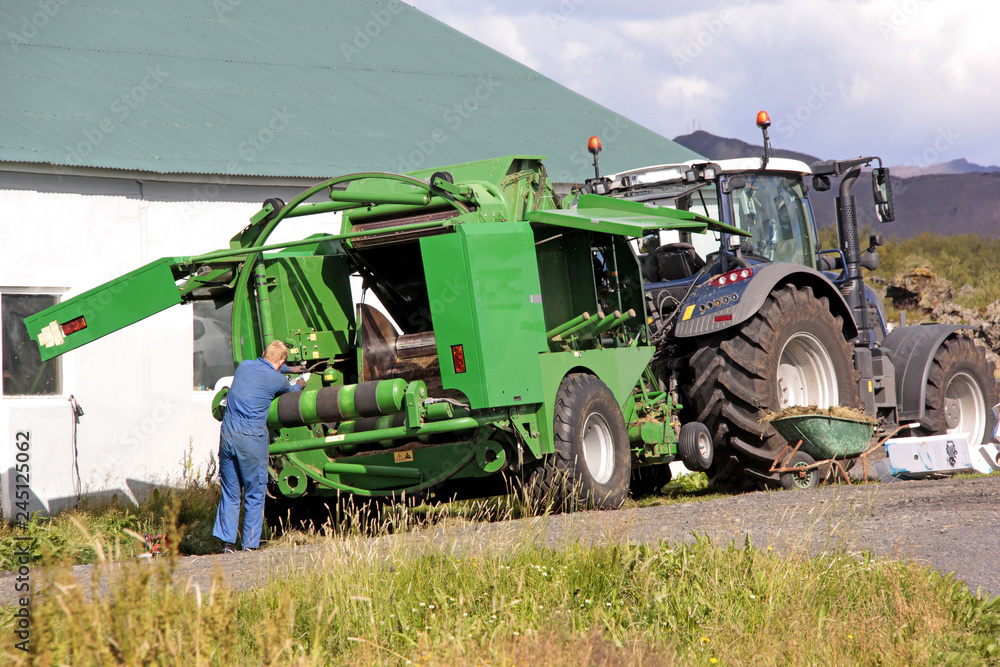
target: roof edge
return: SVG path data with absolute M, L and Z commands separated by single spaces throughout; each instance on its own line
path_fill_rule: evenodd
M 216 173 L 165 173 L 141 170 L 131 170 L 99 167 L 67 166 L 45 163 L 0 161 L 0 172 L 9 172 L 47 175 L 121 179 L 125 180 L 201 184 L 230 185 L 259 185 L 307 188 L 324 180 L 322 177 L 302 177 L 251 175 L 236 175 Z

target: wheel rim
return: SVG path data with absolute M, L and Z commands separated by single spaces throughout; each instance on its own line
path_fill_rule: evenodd
M 839 404 L 839 396 L 837 376 L 831 356 L 822 343 L 815 336 L 801 331 L 789 338 L 782 350 L 779 359 L 777 377 L 779 404 L 782 409 L 793 406 L 815 405 L 820 408 L 828 408 Z
M 815 469 L 811 469 L 803 473 L 801 472 L 793 472 L 791 473 L 794 485 L 798 488 L 803 489 L 809 489 L 812 485 L 813 477 L 816 473 Z M 804 467 L 808 465 L 804 463 L 797 463 L 792 467 Z
M 710 434 L 704 431 L 698 432 L 696 444 L 699 453 L 703 460 L 707 460 L 711 451 L 712 443 Z
M 946 432 L 950 434 L 966 434 L 970 445 L 979 445 L 983 440 L 986 423 L 986 409 L 985 400 L 981 390 L 974 378 L 966 373 L 957 373 L 951 380 L 946 388 L 944 405 L 945 411 Z
M 602 484 L 609 481 L 614 470 L 614 452 L 613 439 L 610 427 L 604 418 L 596 413 L 591 413 L 587 418 L 583 430 L 583 448 L 584 460 L 591 477 L 598 483 Z

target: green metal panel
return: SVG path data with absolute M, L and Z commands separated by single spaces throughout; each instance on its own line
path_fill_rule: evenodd
M 691 212 L 589 194 L 581 196 L 576 209 L 537 211 L 529 212 L 525 217 L 530 221 L 583 230 L 638 237 L 650 229 L 683 230 L 700 233 L 708 229 L 743 235 L 748 234 L 737 228 Z
M 181 298 L 172 273 L 173 259 L 162 258 L 25 319 L 27 332 L 38 344 L 42 360 L 48 360 L 137 322 L 181 302 Z M 85 327 L 67 334 L 63 325 L 71 322 L 85 323 Z
M 464 392 L 474 409 L 541 402 L 542 384 L 537 355 L 547 349 L 537 266 L 533 249 L 533 236 L 529 224 L 519 223 L 487 223 L 461 226 L 456 233 L 420 239 L 428 295 L 444 387 Z M 453 363 L 453 346 L 463 345 L 466 367 L 465 373 L 457 373 Z
M 554 447 L 552 430 L 553 426 L 554 407 L 560 383 L 570 372 L 589 372 L 603 381 L 610 389 L 621 406 L 624 406 L 656 350 L 650 346 L 638 346 L 627 348 L 612 348 L 544 354 L 539 357 L 539 364 L 543 379 L 543 390 L 544 402 L 538 412 L 538 417 L 543 453 L 551 453 Z
M 285 342 L 293 350 L 288 357 L 291 362 L 304 361 L 341 355 L 350 349 L 351 333 L 354 329 L 354 306 L 349 279 L 350 269 L 345 255 L 320 256 L 282 256 L 265 256 L 265 271 L 269 280 L 268 300 L 275 337 Z
M 545 229 L 536 229 L 536 249 L 540 280 L 542 288 L 546 330 L 553 329 L 586 312 L 593 317 L 598 309 L 593 262 L 588 236 L 585 232 Z
M 512 152 L 547 155 L 549 174 L 556 182 L 579 182 L 593 173 L 585 141 L 595 133 L 605 140 L 600 165 L 608 174 L 642 165 L 684 161 L 698 155 L 580 95 L 401 2 L 378 0 L 285 1 L 277 12 L 271 3 L 177 0 L 167 3 L 137 3 L 130 0 L 51 3 L 57 10 L 46 14 L 36 0 L 3 0 L 4 49 L 0 49 L 0 70 L 11 84 L 4 87 L 0 121 L 0 160 L 181 173 L 321 177 L 370 169 L 406 171 Z

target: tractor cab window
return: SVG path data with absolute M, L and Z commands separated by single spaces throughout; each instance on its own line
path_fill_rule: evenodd
M 747 186 L 733 192 L 731 201 L 734 224 L 753 235 L 748 241 L 750 245 L 750 254 L 770 261 L 793 263 L 815 268 L 814 239 L 801 179 L 796 176 L 762 175 L 750 175 L 746 177 Z

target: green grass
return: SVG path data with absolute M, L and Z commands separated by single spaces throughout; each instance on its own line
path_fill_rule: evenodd
M 99 541 L 105 548 L 105 557 L 111 560 L 128 560 L 146 552 L 145 545 L 135 536 L 165 534 L 174 526 L 171 517 L 176 517 L 176 528 L 180 537 L 179 553 L 186 555 L 217 553 L 222 543 L 211 535 L 220 494 L 218 485 L 188 480 L 182 488 L 157 490 L 138 506 L 116 501 L 96 502 L 85 498 L 75 507 L 49 517 L 38 514 L 25 526 L 0 521 L 0 570 L 11 569 L 16 537 L 32 537 L 30 548 L 35 557 L 72 565 L 93 563 L 99 559 L 94 545 Z M 289 531 L 274 543 L 282 545 L 302 544 L 333 535 L 395 533 L 452 521 L 491 522 L 529 517 L 532 513 L 518 492 L 482 499 L 408 507 L 383 505 L 372 511 L 348 513 L 317 529 Z M 646 507 L 726 497 L 730 494 L 707 488 L 707 477 L 702 473 L 693 473 L 671 482 L 659 493 L 626 502 L 626 507 Z M 265 538 L 272 538 L 271 532 L 265 528 Z
M 313 545 L 308 560 L 315 568 L 281 576 L 257 590 L 233 592 L 220 569 L 207 590 L 173 579 L 176 555 L 143 562 L 129 557 L 129 532 L 154 526 L 184 546 L 183 532 L 213 517 L 217 490 L 203 486 L 159 494 L 140 508 L 83 507 L 32 527 L 45 555 L 33 568 L 32 655 L 1 647 L 10 663 L 46 665 L 50 664 L 551 665 L 691 665 L 735 664 L 898 665 L 979 664 L 1000 662 L 1000 603 L 972 595 L 962 583 L 919 566 L 834 550 L 815 558 L 795 547 L 756 549 L 748 543 L 719 545 L 698 537 L 694 543 L 585 547 L 571 541 L 558 550 L 544 548 L 530 538 L 497 537 L 471 551 L 465 543 L 361 539 L 426 526 L 456 522 L 508 519 L 525 509 L 515 496 L 416 508 L 390 506 L 364 516 L 356 514 L 321 534 L 286 533 L 276 544 L 291 547 L 306 541 Z M 629 504 L 639 506 L 712 496 L 704 474 L 676 479 L 659 494 Z M 82 559 L 97 561 L 92 587 L 108 561 L 121 559 L 109 596 L 78 585 L 67 566 Z M 13 620 L 10 610 L 0 611 L 0 631 L 9 634 Z
M 180 552 L 184 554 L 200 554 L 216 552 L 219 543 L 211 534 L 220 493 L 219 486 L 189 482 L 184 488 L 176 489 L 165 488 L 156 490 L 138 506 L 116 500 L 97 502 L 84 497 L 76 507 L 50 516 L 36 514 L 26 526 L 0 521 L 0 570 L 11 570 L 14 551 L 15 538 L 29 536 L 31 553 L 38 557 L 45 556 L 53 560 L 73 564 L 89 564 L 99 559 L 95 546 L 97 540 L 108 549 L 106 556 L 116 559 L 129 559 L 146 552 L 145 546 L 134 535 L 165 534 L 175 523 L 181 527 Z
M 889 281 L 894 277 L 919 267 L 928 267 L 937 277 L 951 281 L 955 294 L 955 304 L 975 310 L 982 310 L 997 300 L 1000 295 L 1000 239 L 985 239 L 973 234 L 944 236 L 926 232 L 910 238 L 901 239 L 893 235 L 885 237 L 885 244 L 879 248 L 879 268 L 873 272 L 866 271 L 866 276 L 873 275 Z M 835 225 L 820 229 L 820 240 L 823 248 L 837 248 L 837 234 Z M 917 311 L 908 311 L 907 316 L 910 322 L 920 321 L 926 317 Z M 883 232 L 877 229 L 864 229 L 860 236 L 863 245 L 870 234 Z M 898 319 L 898 310 L 886 303 L 891 320 Z
M 169 585 L 171 564 L 166 558 L 150 566 L 130 565 L 111 596 L 88 599 L 64 569 L 46 573 L 47 592 L 33 610 L 32 656 L 7 655 L 34 664 L 123 664 L 546 665 L 634 664 L 639 665 L 857 665 L 973 664 L 997 660 L 1000 604 L 972 596 L 962 584 L 918 566 L 841 552 L 816 557 L 729 544 L 719 546 L 702 537 L 691 545 L 585 547 L 573 544 L 557 551 L 530 544 L 493 544 L 473 555 L 457 554 L 445 543 L 418 550 L 336 539 L 315 570 L 277 580 L 257 591 L 229 592 L 220 571 L 210 591 Z M 0 627 L 10 623 L 9 613 L 0 618 Z

